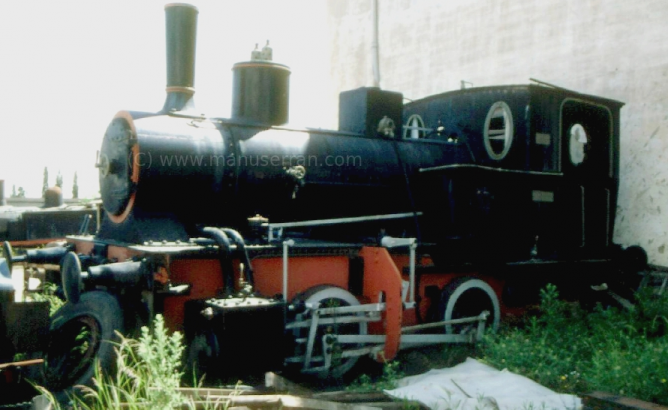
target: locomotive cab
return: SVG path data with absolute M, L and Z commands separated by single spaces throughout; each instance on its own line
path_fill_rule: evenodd
M 619 112 L 623 103 L 561 89 L 535 85 L 502 86 L 460 90 L 430 97 L 407 104 L 404 110 L 404 120 L 419 118 L 429 128 L 443 127 L 441 134 L 453 139 L 463 139 L 468 148 L 468 157 L 465 161 L 420 169 L 442 195 L 436 201 L 425 200 L 425 214 L 443 214 L 443 219 L 434 221 L 436 229 L 448 236 L 468 243 L 460 248 L 473 249 L 471 257 L 488 257 L 499 260 L 599 258 L 608 256 L 611 247 L 619 179 L 618 153 L 619 149 Z

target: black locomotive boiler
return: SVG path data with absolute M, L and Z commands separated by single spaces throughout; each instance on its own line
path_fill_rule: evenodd
M 289 68 L 262 58 L 234 65 L 232 119 L 203 117 L 193 111 L 195 23 L 187 22 L 182 28 L 170 29 L 168 40 L 168 93 L 164 108 L 157 113 L 119 112 L 105 134 L 99 159 L 101 193 L 107 215 L 98 237 L 136 243 L 152 240 L 185 241 L 205 225 L 229 226 L 247 233 L 248 218 L 258 215 L 277 222 L 409 213 L 399 231 L 417 237 L 425 244 L 435 244 L 436 259 L 489 257 L 501 260 L 529 259 L 532 251 L 551 259 L 603 256 L 611 248 L 618 186 L 619 116 L 620 102 L 540 85 L 491 87 L 448 92 L 404 105 L 402 94 L 373 88 L 362 88 L 341 93 L 339 131 L 299 128 L 288 126 Z
M 131 331 L 161 313 L 172 329 L 185 331 L 190 346 L 188 358 L 213 374 L 284 366 L 320 376 L 342 376 L 363 356 L 391 360 L 400 348 L 451 342 L 478 341 L 486 327 L 496 328 L 504 315 L 526 304 L 548 282 L 558 283 L 576 295 L 589 295 L 591 285 L 630 286 L 619 279 L 635 279 L 647 260 L 641 248 L 623 249 L 611 242 L 619 178 L 619 102 L 544 85 L 497 86 L 453 91 L 404 104 L 400 93 L 367 87 L 341 93 L 339 130 L 298 128 L 288 124 L 289 68 L 271 61 L 271 49 L 254 52 L 250 61 L 235 64 L 232 118 L 210 118 L 193 111 L 196 8 L 179 3 L 165 6 L 167 26 L 167 98 L 163 109 L 153 113 L 121 111 L 113 119 L 104 136 L 98 162 L 105 217 L 96 236 L 70 236 L 67 247 L 40 256 L 60 265 L 67 302 L 51 322 L 51 363 L 62 363 L 56 388 L 89 381 L 93 368 L 75 360 L 52 359 L 72 354 L 84 326 L 91 337 L 84 357 L 98 357 L 104 365 L 112 363 L 114 330 Z

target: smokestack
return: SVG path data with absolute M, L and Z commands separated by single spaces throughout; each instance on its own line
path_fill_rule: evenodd
M 195 6 L 181 3 L 172 3 L 165 5 L 166 23 L 166 47 L 167 69 L 167 96 L 162 112 L 175 111 L 182 111 L 194 108 L 193 96 L 195 92 L 194 81 L 197 18 L 198 10 Z
M 6 205 L 6 202 L 4 190 L 4 180 L 0 180 L 0 206 L 2 206 Z

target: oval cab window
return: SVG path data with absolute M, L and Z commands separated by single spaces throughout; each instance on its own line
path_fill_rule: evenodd
M 511 146 L 513 138 L 513 122 L 512 113 L 509 106 L 504 101 L 499 101 L 492 105 L 486 117 L 484 131 L 484 145 L 489 157 L 495 160 L 501 160 L 506 156 Z
M 588 137 L 586 131 L 582 125 L 576 123 L 570 128 L 569 135 L 569 144 L 570 158 L 571 162 L 575 165 L 579 165 L 584 161 L 585 157 L 585 153 L 586 145 L 588 142 Z

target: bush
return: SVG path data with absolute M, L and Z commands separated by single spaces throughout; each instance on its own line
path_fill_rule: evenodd
M 57 294 L 57 286 L 52 283 L 44 283 L 42 292 L 35 292 L 28 295 L 28 300 L 32 301 L 41 302 L 49 302 L 49 310 L 50 316 L 53 316 L 57 310 L 65 304 L 64 300 L 60 298 Z
M 373 377 L 368 374 L 362 374 L 353 381 L 347 388 L 347 390 L 358 392 L 381 392 L 384 390 L 389 390 L 397 387 L 397 383 L 404 375 L 400 368 L 400 362 L 396 361 L 384 361 L 382 369 L 382 373 L 376 377 Z
M 585 311 L 580 306 L 560 300 L 555 286 L 549 284 L 541 293 L 540 315 L 529 318 L 523 327 L 505 329 L 495 334 L 486 336 L 482 346 L 483 359 L 494 366 L 522 374 L 548 387 L 561 392 L 579 394 L 600 390 L 660 403 L 668 404 L 668 335 L 666 331 L 668 320 L 668 298 L 645 293 L 637 293 L 635 307 L 629 311 L 598 306 L 592 311 Z

